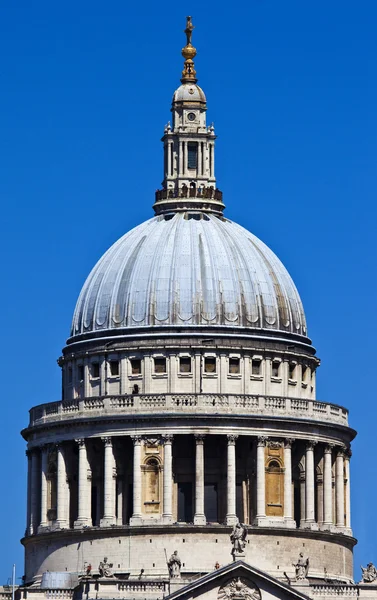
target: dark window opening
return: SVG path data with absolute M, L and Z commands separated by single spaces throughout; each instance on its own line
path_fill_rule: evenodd
M 189 170 L 190 169 L 196 169 L 197 167 L 197 153 L 198 155 L 197 143 L 193 142 L 188 142 L 187 146 L 188 150 L 187 165 Z
M 289 377 L 290 379 L 294 379 L 295 377 L 295 372 L 296 364 L 292 363 L 289 363 Z
M 229 373 L 232 374 L 239 374 L 240 372 L 240 359 L 238 358 L 230 358 L 229 361 Z
M 141 359 L 132 359 L 130 360 L 131 364 L 131 369 L 132 375 L 140 375 L 141 373 Z
M 191 358 L 189 357 L 180 357 L 180 373 L 191 373 Z
M 119 361 L 113 360 L 112 359 L 109 363 L 110 367 L 110 372 L 111 376 L 119 376 Z
M 304 381 L 305 382 L 307 378 L 308 368 L 307 366 L 303 366 L 302 369 L 302 381 Z
M 136 384 L 134 384 L 133 387 L 132 394 L 139 394 L 139 386 Z
M 98 378 L 100 375 L 100 370 L 99 363 L 92 363 L 91 366 L 91 374 L 93 378 Z
M 78 368 L 78 377 L 79 381 L 83 381 L 84 379 L 84 367 L 83 365 L 79 365 Z
M 192 482 L 178 482 L 178 522 L 184 522 L 189 523 L 193 521 L 193 503 L 192 501 L 193 497 Z
M 279 377 L 280 366 L 280 362 L 274 361 L 272 364 L 272 376 L 275 377 Z
M 154 367 L 155 373 L 160 373 L 158 374 L 165 373 L 166 373 L 166 359 L 164 358 L 155 358 L 154 361 Z
M 261 371 L 261 360 L 253 359 L 252 362 L 252 375 L 260 375 Z
M 215 373 L 216 371 L 216 358 L 214 357 L 205 357 L 205 362 L 204 360 L 205 366 L 205 372 L 208 373 Z
M 204 494 L 205 514 L 208 522 L 218 522 L 218 488 L 217 483 L 205 483 L 204 490 Z

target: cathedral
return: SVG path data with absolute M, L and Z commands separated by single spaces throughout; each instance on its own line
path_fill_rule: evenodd
M 350 492 L 351 445 L 356 433 L 349 424 L 347 408 L 316 397 L 316 377 L 319 360 L 308 333 L 303 305 L 292 278 L 278 258 L 262 241 L 224 215 L 226 199 L 218 187 L 215 172 L 215 128 L 207 122 L 207 96 L 197 82 L 192 20 L 187 17 L 182 78 L 172 98 L 172 118 L 163 132 L 164 177 L 153 203 L 154 216 L 125 234 L 100 259 L 85 281 L 74 311 L 70 335 L 58 361 L 62 372 L 62 400 L 32 407 L 28 426 L 21 432 L 27 444 L 28 470 L 27 523 L 23 543 L 25 550 L 25 580 L 18 592 L 20 598 L 37 600 L 60 599 L 189 600 L 297 600 L 359 597 L 368 600 L 377 600 L 377 570 L 371 562 L 354 579 Z

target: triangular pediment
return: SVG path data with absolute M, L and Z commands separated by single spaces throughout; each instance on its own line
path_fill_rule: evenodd
M 309 600 L 309 596 L 272 577 L 268 574 L 240 560 L 229 564 L 193 581 L 174 592 L 174 585 L 179 585 L 178 580 L 172 580 L 172 593 L 168 596 L 169 600 L 218 600 Z

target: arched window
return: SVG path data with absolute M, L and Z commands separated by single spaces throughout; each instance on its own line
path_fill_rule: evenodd
M 143 491 L 145 512 L 148 514 L 160 514 L 160 479 L 161 469 L 159 460 L 155 457 L 149 457 L 145 462 L 142 469 L 144 482 Z
M 281 517 L 284 516 L 284 470 L 278 460 L 274 459 L 268 462 L 266 469 L 266 516 L 277 516 Z

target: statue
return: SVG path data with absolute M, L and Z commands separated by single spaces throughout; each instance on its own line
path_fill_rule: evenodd
M 231 542 L 233 546 L 231 554 L 232 554 L 234 559 L 236 555 L 243 555 L 246 543 L 247 529 L 245 525 L 237 521 L 234 526 L 230 538 Z
M 295 581 L 298 581 L 306 579 L 308 574 L 309 566 L 309 558 L 304 559 L 303 553 L 301 552 L 300 552 L 298 560 L 296 564 L 292 564 L 295 568 Z
M 373 563 L 368 563 L 367 567 L 365 568 L 364 569 L 361 565 L 362 575 L 362 582 L 365 583 L 369 583 L 373 582 L 377 580 L 377 570 Z
M 187 41 L 187 45 L 191 45 L 192 33 L 194 28 L 195 28 L 192 23 L 191 16 L 187 16 L 186 19 L 186 28 L 184 31 L 184 32 L 186 35 Z
M 176 549 L 167 562 L 169 571 L 169 575 L 172 579 L 181 577 L 181 561 L 178 555 L 178 553 Z
M 98 569 L 100 577 L 109 578 L 114 576 L 112 571 L 113 563 L 108 563 L 108 558 L 104 557 L 103 561 L 100 562 Z

